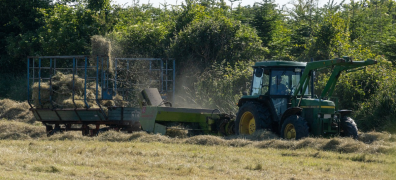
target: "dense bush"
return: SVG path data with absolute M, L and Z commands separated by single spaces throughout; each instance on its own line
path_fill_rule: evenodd
M 219 63 L 215 63 L 210 67 L 206 69 L 194 84 L 192 89 L 188 89 L 187 92 L 188 97 L 187 99 L 188 103 L 196 104 L 198 107 L 219 109 L 223 112 L 230 112 L 234 114 L 237 112 L 238 108 L 236 104 L 241 96 L 243 91 L 249 91 L 251 84 L 250 82 L 252 77 L 253 71 L 251 67 L 249 67 L 253 65 L 253 62 L 238 62 L 232 65 L 224 61 Z

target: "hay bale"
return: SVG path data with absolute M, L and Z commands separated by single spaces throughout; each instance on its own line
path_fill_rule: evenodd
M 108 72 L 112 73 L 113 67 L 113 62 L 111 54 L 112 50 L 111 46 L 111 42 L 102 36 L 98 35 L 95 35 L 91 37 L 91 45 L 92 53 L 91 51 L 92 58 L 90 58 L 90 64 L 92 65 L 96 65 L 96 61 L 97 61 L 96 57 L 99 56 L 104 56 L 102 55 L 108 56 L 109 60 L 109 67 L 107 67 L 107 63 L 104 64 L 104 68 L 108 70 Z
M 32 86 L 32 95 L 33 105 L 37 107 L 41 106 L 42 104 L 43 108 L 50 108 L 51 106 L 50 100 L 49 102 L 51 92 L 49 83 L 45 82 L 41 82 L 40 84 L 37 82 L 35 82 Z M 40 103 L 41 100 L 41 105 Z M 40 95 L 39 93 L 40 91 Z
M 85 83 L 84 79 L 76 75 L 74 77 L 74 88 L 73 85 L 73 74 L 64 74 L 58 71 L 52 78 L 52 89 L 50 89 L 50 85 L 46 82 L 42 82 L 39 89 L 37 82 L 32 85 L 32 97 L 33 103 L 35 107 L 41 107 L 40 105 L 38 92 L 40 91 L 41 102 L 44 108 L 52 108 L 52 104 L 57 108 L 85 108 L 86 106 L 83 100 Z M 99 99 L 102 96 L 101 88 L 99 85 L 96 92 L 96 82 L 88 82 L 87 85 L 86 96 L 87 100 L 87 104 L 92 108 L 99 108 L 95 100 L 97 94 Z M 112 106 L 119 105 L 121 106 L 125 104 L 121 96 L 117 95 L 114 100 L 110 100 L 102 101 L 100 104 L 107 107 Z M 75 92 L 74 98 L 75 100 L 73 104 L 73 89 Z M 52 103 L 49 100 L 51 93 L 52 95 Z

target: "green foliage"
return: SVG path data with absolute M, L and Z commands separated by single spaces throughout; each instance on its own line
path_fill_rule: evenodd
M 92 10 L 94 11 L 98 11 L 102 10 L 107 11 L 110 9 L 110 0 L 87 0 L 88 2 L 87 8 Z
M 395 134 L 396 130 L 396 92 L 394 91 L 396 87 L 396 69 L 388 63 L 383 62 L 367 71 L 372 78 L 367 81 L 372 84 L 365 86 L 373 86 L 366 93 L 371 95 L 363 101 L 365 102 L 360 103 L 356 111 L 355 116 L 357 120 L 358 125 L 362 130 L 366 130 L 389 131 Z M 364 80 L 360 76 L 359 79 Z
M 57 5 L 54 9 L 50 10 L 43 10 L 42 12 L 44 15 L 44 21 L 46 25 L 38 29 L 38 38 L 41 45 L 41 52 L 38 54 L 53 55 L 61 55 L 84 54 L 89 54 L 90 41 L 90 37 L 96 34 L 99 34 L 99 28 L 100 26 L 93 11 L 88 10 L 80 6 L 73 8 L 67 6 L 61 5 Z
M 396 68 L 391 65 L 391 63 L 380 57 L 374 58 L 379 61 L 377 65 L 370 66 L 365 69 L 345 74 L 341 76 L 338 82 L 334 93 L 339 99 L 340 109 L 350 109 L 354 110 L 353 117 L 357 122 L 359 129 L 365 131 L 374 130 L 381 131 L 385 130 L 395 132 L 396 112 L 396 92 L 392 90 L 396 89 L 396 80 L 395 78 Z M 319 86 L 315 91 L 318 93 L 323 88 L 329 77 L 329 74 L 324 73 L 319 78 Z
M 167 27 L 159 23 L 154 23 L 144 22 L 142 23 L 138 23 L 125 28 L 123 31 L 109 35 L 120 45 L 121 49 L 121 54 L 126 56 L 149 57 L 159 58 L 160 57 L 166 57 L 166 53 L 167 47 L 166 38 L 169 33 Z M 150 51 L 147 50 L 150 49 Z
M 241 96 L 243 91 L 249 91 L 251 84 L 250 84 L 252 73 L 253 73 L 252 68 L 249 67 L 253 65 L 253 62 L 236 62 L 234 66 L 224 61 L 219 63 L 215 63 L 210 67 L 206 69 L 203 74 L 199 76 L 197 81 L 189 92 L 189 99 L 192 101 L 188 103 L 196 104 L 199 107 L 209 108 L 213 108 L 218 109 L 224 112 L 230 112 L 234 113 L 237 112 L 237 108 L 236 104 Z
M 276 4 L 274 4 L 274 1 L 270 0 L 264 0 L 263 3 L 258 6 L 254 6 L 254 17 L 252 22 L 252 26 L 256 28 L 261 39 L 264 47 L 268 47 L 273 39 L 276 30 L 279 25 L 281 19 L 281 15 L 276 8 Z
M 8 0 L 2 0 L 0 3 L 0 16 L 1 14 L 0 23 L 0 62 L 1 72 L 6 73 L 13 73 L 17 74 L 26 69 L 20 62 L 18 58 L 23 57 L 24 62 L 27 54 L 33 50 L 36 46 L 32 41 L 35 29 L 39 28 L 43 23 L 35 20 L 43 16 L 40 11 L 40 8 L 50 8 L 50 0 L 37 0 L 33 1 L 15 0 L 10 1 Z M 14 48 L 20 49 L 24 49 L 24 52 L 19 56 L 15 59 L 13 52 L 9 53 L 10 48 L 6 47 L 11 43 L 18 45 Z M 25 33 L 29 35 L 26 37 L 22 37 Z
M 27 87 L 26 89 L 27 84 L 27 80 L 25 76 L 17 76 L 14 74 L 2 74 L 0 80 L 0 91 L 1 97 L 12 99 L 18 101 L 26 101 L 27 97 Z
M 237 61 L 243 61 L 263 59 L 263 55 L 266 53 L 266 49 L 262 47 L 259 38 L 254 30 L 241 24 L 241 23 L 220 15 L 218 17 L 206 18 L 200 21 L 194 21 L 182 31 L 176 35 L 171 44 L 171 55 L 177 59 L 180 68 L 188 67 L 189 64 L 193 64 L 200 69 L 208 67 L 215 62 L 220 62 L 224 60 L 231 63 L 235 63 Z

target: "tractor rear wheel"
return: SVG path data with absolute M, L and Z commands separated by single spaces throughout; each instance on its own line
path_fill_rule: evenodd
M 352 118 L 345 116 L 347 117 L 343 117 L 341 121 L 341 131 L 340 135 L 343 137 L 353 137 L 353 139 L 358 139 L 358 129 L 356 124 Z
M 263 106 L 262 104 L 255 102 L 248 102 L 243 105 L 240 108 L 237 115 L 234 128 L 237 135 L 242 134 L 252 134 L 257 130 L 263 129 L 270 130 L 271 130 L 272 125 L 271 124 L 272 122 L 270 113 L 268 108 Z
M 287 139 L 289 140 L 293 139 L 298 140 L 303 138 L 308 137 L 309 133 L 309 128 L 304 118 L 297 115 L 293 115 L 286 118 L 282 125 L 281 132 L 281 138 Z

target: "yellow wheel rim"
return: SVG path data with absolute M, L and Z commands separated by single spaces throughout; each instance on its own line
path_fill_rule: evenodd
M 295 128 L 293 124 L 290 123 L 286 125 L 284 132 L 284 137 L 287 139 L 295 139 L 296 137 L 296 132 Z
M 242 134 L 253 134 L 255 132 L 256 128 L 255 120 L 253 115 L 250 111 L 243 113 L 243 115 L 241 117 L 239 125 L 239 133 Z

